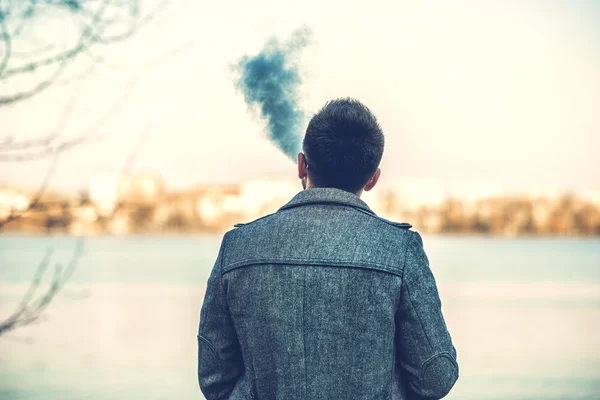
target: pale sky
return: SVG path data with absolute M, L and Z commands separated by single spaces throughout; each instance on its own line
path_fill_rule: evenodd
M 261 177 L 295 177 L 295 165 L 266 140 L 262 124 L 249 113 L 240 93 L 235 92 L 230 65 L 246 54 L 256 54 L 270 36 L 285 41 L 296 28 L 304 25 L 313 30 L 313 42 L 303 52 L 298 62 L 304 81 L 301 89 L 302 105 L 309 115 L 332 97 L 356 97 L 372 109 L 384 129 L 386 140 L 381 179 L 384 184 L 407 178 L 428 178 L 448 184 L 484 180 L 498 183 L 512 190 L 524 190 L 534 185 L 551 185 L 567 189 L 600 189 L 600 28 L 594 25 L 600 17 L 600 10 L 590 2 L 530 1 L 451 2 L 299 1 L 210 2 L 172 1 L 164 15 L 127 42 L 103 49 L 109 65 L 100 67 L 83 82 L 76 109 L 65 131 L 65 137 L 74 137 L 120 99 L 130 78 L 137 77 L 123 108 L 101 131 L 107 137 L 101 142 L 80 147 L 63 155 L 50 187 L 61 190 L 85 189 L 96 174 L 120 171 L 143 129 L 147 129 L 148 136 L 132 170 L 160 174 L 169 189 L 183 189 L 207 182 L 234 182 Z M 11 134 L 16 140 L 45 134 L 55 125 L 75 86 L 62 85 L 9 109 L 0 109 L 0 141 Z M 42 179 L 50 160 L 33 162 L 0 164 L 0 182 L 34 189 Z

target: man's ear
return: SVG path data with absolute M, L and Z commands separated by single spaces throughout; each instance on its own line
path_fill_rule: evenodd
M 306 161 L 302 152 L 298 153 L 298 177 L 299 179 L 303 179 L 308 176 L 307 175 Z
M 372 176 L 364 187 L 364 191 L 368 191 L 372 189 L 377 183 L 379 179 L 381 171 L 378 167 L 374 175 Z

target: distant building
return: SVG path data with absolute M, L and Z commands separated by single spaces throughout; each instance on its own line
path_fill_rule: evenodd
M 105 174 L 97 176 L 93 179 L 89 189 L 89 196 L 91 201 L 97 205 L 99 214 L 103 216 L 111 215 L 119 202 L 134 204 L 152 204 L 157 202 L 165 192 L 163 184 L 161 179 L 155 176 L 146 174 L 127 176 L 120 179 L 118 175 Z
M 433 213 L 428 213 L 424 215 L 421 221 L 421 225 L 424 231 L 428 233 L 439 233 L 441 230 L 443 221 L 440 213 L 436 212 L 431 212 Z
M 440 207 L 446 197 L 445 189 L 439 181 L 431 179 L 417 179 L 411 178 L 409 179 L 402 179 L 391 187 L 390 194 L 394 202 L 394 208 L 398 208 L 405 212 L 415 211 L 423 206 L 435 208 Z
M 481 201 L 481 200 L 493 198 L 501 198 L 505 196 L 505 191 L 502 185 L 493 182 L 485 181 L 473 181 L 452 185 L 448 193 L 450 197 L 460 199 L 463 205 L 463 216 L 470 217 L 478 213 L 478 205 Z
M 386 217 L 391 217 L 386 213 L 387 209 L 382 193 L 378 187 L 376 187 L 369 191 L 364 191 L 361 195 L 361 199 L 377 214 L 385 218 Z
M 136 175 L 124 177 L 104 174 L 96 176 L 91 183 L 88 191 L 79 196 L 69 196 L 48 192 L 34 208 L 31 204 L 31 195 L 12 187 L 0 186 L 0 221 L 15 213 L 32 209 L 2 229 L 13 232 L 66 232 L 76 235 L 90 235 L 106 233 L 121 235 L 155 232 L 222 232 L 231 229 L 235 223 L 252 221 L 264 215 L 275 212 L 302 189 L 298 180 L 276 179 L 258 179 L 239 184 L 207 185 L 191 190 L 175 193 L 166 193 L 161 179 L 152 175 Z M 411 223 L 415 230 L 427 233 L 473 233 L 511 236 L 522 235 L 600 235 L 600 191 L 593 190 L 562 192 L 548 186 L 532 188 L 529 192 L 507 196 L 501 186 L 483 181 L 451 186 L 447 191 L 439 181 L 427 179 L 404 179 L 389 187 L 377 186 L 371 191 L 362 193 L 362 198 L 378 215 L 391 220 Z
M 165 195 L 162 200 L 156 205 L 153 220 L 153 225 L 163 231 L 191 231 L 199 228 L 199 220 L 198 213 L 196 208 L 197 204 L 197 200 L 202 194 L 197 191 L 174 193 Z
M 541 198 L 537 198 L 532 201 L 532 217 L 533 223 L 535 227 L 538 232 L 546 232 L 549 227 L 551 217 L 553 212 L 553 208 L 551 203 L 549 200 Z
M 89 198 L 96 206 L 100 215 L 103 216 L 107 216 L 112 214 L 117 204 L 119 191 L 119 178 L 115 175 L 102 174 L 94 177 L 91 182 L 89 189 Z
M 12 188 L 4 186 L 6 187 L 0 187 L 0 219 L 4 219 L 8 217 L 13 213 L 20 212 L 25 210 L 29 207 L 30 203 L 29 196 L 22 192 Z
M 600 207 L 600 190 L 593 190 L 590 189 L 586 190 L 582 190 L 577 193 L 578 197 L 587 202 L 588 202 L 597 207 Z
M 247 222 L 260 217 L 266 214 L 274 212 L 292 198 L 300 190 L 298 183 L 290 180 L 272 180 L 263 179 L 249 181 L 237 186 L 214 187 L 198 196 L 196 204 L 197 214 L 202 224 L 210 229 L 219 228 L 225 230 L 238 222 Z
M 280 180 L 271 180 L 262 179 L 249 181 L 243 184 L 240 189 L 239 200 L 239 206 L 246 218 L 255 218 L 261 216 L 262 214 L 274 212 L 290 200 L 296 194 L 302 189 L 299 182 L 295 181 L 279 179 Z
M 226 186 L 215 186 L 207 188 L 196 196 L 196 213 L 203 227 L 210 229 L 225 229 L 225 218 L 234 214 L 240 216 L 242 211 L 237 208 L 236 200 L 239 196 L 239 188 L 236 186 L 224 185 Z
M 108 221 L 107 230 L 111 235 L 126 235 L 132 233 L 132 229 L 131 212 L 121 209 L 117 209 L 109 222 Z
M 69 232 L 74 235 L 93 235 L 98 233 L 99 229 L 96 223 L 98 219 L 98 211 L 92 203 L 88 203 L 71 207 L 71 213 L 73 220 L 69 227 Z
M 528 199 L 533 200 L 543 199 L 552 203 L 557 203 L 563 195 L 563 191 L 560 190 L 557 186 L 551 185 L 533 185 L 527 190 L 526 195 Z
M 143 204 L 153 204 L 159 201 L 165 192 L 163 183 L 161 179 L 152 175 L 144 174 L 142 175 L 138 175 L 126 176 L 121 180 L 119 188 L 119 195 L 118 197 L 120 202 Z

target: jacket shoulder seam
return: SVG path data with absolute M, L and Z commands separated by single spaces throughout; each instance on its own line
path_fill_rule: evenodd
M 233 226 L 237 228 L 248 225 L 263 219 L 273 215 L 277 213 L 275 212 L 263 216 L 251 221 L 243 223 L 237 223 Z
M 371 213 L 361 208 L 352 206 L 352 208 L 353 208 L 362 213 L 370 216 L 380 221 L 392 226 L 405 230 L 412 228 L 412 225 L 404 222 L 400 223 L 394 222 L 386 219 L 374 213 Z

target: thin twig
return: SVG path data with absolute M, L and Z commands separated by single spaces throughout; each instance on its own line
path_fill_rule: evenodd
M 50 263 L 52 252 L 51 248 L 48 249 L 37 268 L 31 283 L 13 314 L 4 321 L 0 323 L 0 336 L 5 333 L 16 328 L 34 323 L 40 318 L 43 312 L 60 290 L 72 276 L 75 269 L 82 254 L 83 248 L 83 238 L 78 238 L 73 252 L 67 266 L 64 270 L 56 263 L 53 278 L 46 292 L 37 298 L 33 298 L 38 289 L 42 278 L 45 274 Z
M 7 67 L 11 55 L 12 47 L 12 41 L 8 31 L 5 18 L 6 19 L 2 0 L 0 0 L 0 29 L 1 37 L 4 42 L 4 55 L 0 64 L 0 78 L 2 77 L 4 72 Z
M 33 200 L 31 201 L 26 209 L 17 214 L 12 213 L 5 219 L 0 222 L 0 228 L 3 228 L 7 224 L 16 220 L 20 218 L 29 211 L 37 206 L 45 193 L 49 185 L 49 183 L 55 171 L 59 161 L 59 154 L 55 154 L 51 164 L 42 182 L 39 187 Z
M 74 91 L 67 104 L 56 127 L 47 135 L 40 138 L 27 140 L 16 142 L 0 143 L 0 152 L 5 151 L 11 151 L 27 149 L 35 147 L 47 147 L 62 134 L 72 114 L 81 91 L 82 84 L 80 84 Z
M 45 90 L 53 84 L 63 72 L 67 65 L 69 60 L 82 51 L 90 44 L 89 39 L 93 33 L 93 27 L 98 26 L 99 25 L 99 21 L 109 2 L 108 0 L 105 0 L 95 14 L 91 24 L 86 26 L 78 41 L 78 45 L 73 49 L 59 57 L 56 61 L 59 62 L 59 65 L 53 74 L 47 79 L 43 81 L 33 88 L 27 91 L 23 91 L 11 96 L 0 97 L 0 105 L 14 103 L 31 97 Z M 34 65 L 30 64 L 30 71 L 39 68 Z M 11 76 L 11 70 L 7 70 L 5 76 Z
M 130 80 L 125 89 L 125 92 L 118 102 L 116 103 L 101 116 L 91 124 L 81 133 L 74 138 L 56 144 L 50 143 L 45 148 L 29 150 L 17 154 L 6 152 L 3 154 L 0 148 L 0 162 L 26 162 L 45 158 L 66 152 L 79 145 L 93 142 L 98 143 L 107 137 L 101 135 L 91 136 L 105 125 L 116 115 L 121 111 L 127 102 L 136 83 L 136 78 Z M 13 142 L 8 142 L 5 146 L 10 146 Z

